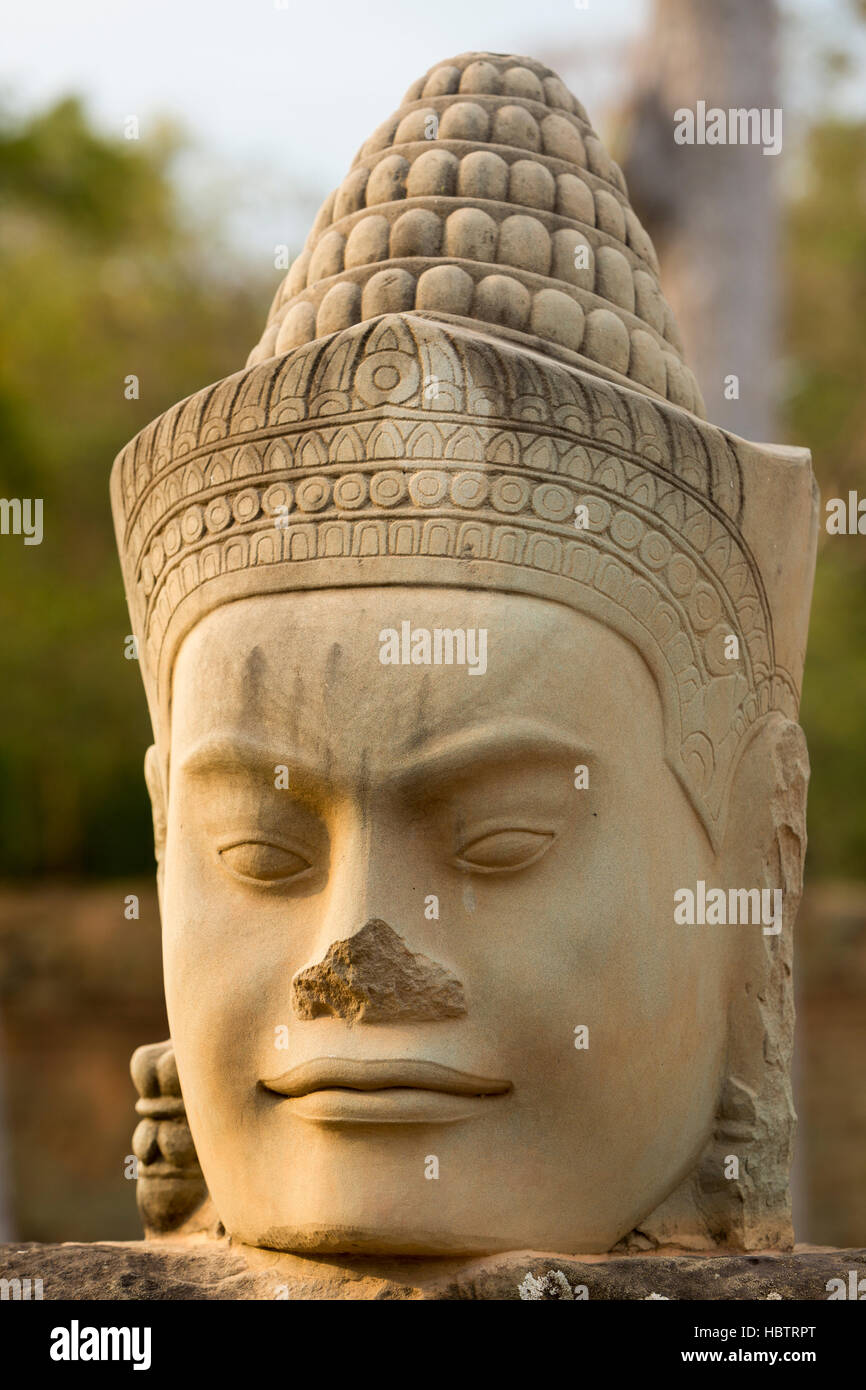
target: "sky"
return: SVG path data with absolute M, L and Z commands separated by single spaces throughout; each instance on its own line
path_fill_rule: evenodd
M 646 26 L 651 0 L 367 0 L 37 0 L 1 0 L 0 93 L 13 110 L 31 110 L 70 92 L 82 92 L 99 127 L 120 132 L 128 115 L 137 115 L 143 135 L 160 114 L 177 118 L 194 139 L 195 151 L 179 169 L 187 195 L 221 199 L 231 209 L 233 237 L 262 247 L 302 237 L 322 197 L 340 182 L 363 139 L 398 105 L 410 83 L 434 64 L 472 48 L 529 54 L 557 67 L 557 54 L 602 134 L 605 108 L 627 81 L 629 54 Z M 834 25 L 844 33 L 845 0 L 782 0 L 786 9 L 799 17 L 808 47 L 810 33 L 824 37 Z
M 343 167 L 365 135 L 396 106 L 411 81 L 436 62 L 472 48 L 529 53 L 586 38 L 587 44 L 640 32 L 648 0 L 590 0 L 586 10 L 569 0 L 320 0 L 67 0 L 3 0 L 4 26 L 0 78 L 32 103 L 71 86 L 87 91 L 100 118 L 117 126 L 130 110 L 144 117 L 160 109 L 174 111 L 225 151 L 291 156 L 293 165 L 316 173 L 322 166 Z
M 586 10 L 569 0 L 307 0 L 41 0 L 0 0 L 4 14 L 0 88 L 15 109 L 31 109 L 71 90 L 85 93 L 93 116 L 103 129 L 121 131 L 127 115 L 137 115 L 143 136 L 149 123 L 165 112 L 179 119 L 196 140 L 196 154 L 180 169 L 185 185 L 213 197 L 216 184 L 231 209 L 234 236 L 263 244 L 302 238 L 323 196 L 341 181 L 362 141 L 397 107 L 410 83 L 437 62 L 473 48 L 553 56 L 564 42 L 572 47 L 585 37 L 588 55 L 602 42 L 615 46 L 641 32 L 649 0 L 590 0 Z

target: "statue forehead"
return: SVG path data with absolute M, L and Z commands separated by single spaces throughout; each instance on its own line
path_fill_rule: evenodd
M 596 745 L 620 743 L 632 727 L 637 738 L 662 725 L 660 699 L 650 672 L 638 651 L 614 631 L 565 605 L 518 595 L 426 588 L 375 588 L 261 596 L 222 606 L 206 616 L 186 638 L 177 656 L 173 680 L 172 743 L 178 748 L 217 733 L 291 732 L 299 741 L 318 741 L 326 728 L 332 740 L 386 746 L 437 731 L 504 726 L 512 715 L 518 722 L 514 742 L 517 747 L 532 725 Z M 380 657 L 388 640 L 407 658 L 405 664 L 384 665 Z M 207 682 L 208 699 L 202 699 L 203 680 Z M 453 641 L 452 662 L 444 661 Z

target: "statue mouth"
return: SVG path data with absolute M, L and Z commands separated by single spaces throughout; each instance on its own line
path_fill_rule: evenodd
M 267 1089 L 292 1099 L 322 1090 L 343 1089 L 365 1092 L 399 1088 L 415 1089 L 472 1097 L 505 1095 L 512 1090 L 512 1082 L 485 1078 L 456 1070 L 438 1063 L 409 1059 L 358 1060 L 328 1057 L 302 1063 L 278 1077 L 261 1082 Z
M 448 1123 L 472 1117 L 493 1098 L 507 1096 L 513 1089 L 511 1081 L 481 1077 L 429 1061 L 408 1059 L 359 1060 L 330 1057 L 303 1062 L 280 1076 L 259 1083 L 268 1091 L 289 1101 L 294 1115 L 325 1124 Z

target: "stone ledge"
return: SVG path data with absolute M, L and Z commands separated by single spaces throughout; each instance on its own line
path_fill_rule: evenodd
M 840 1278 L 848 1289 L 852 1270 L 857 1280 L 866 1279 L 866 1250 L 801 1247 L 790 1253 L 600 1256 L 570 1257 L 533 1252 L 511 1252 L 466 1260 L 374 1260 L 295 1257 L 216 1241 L 190 1241 L 41 1244 L 33 1243 L 0 1245 L 0 1279 L 40 1280 L 45 1301 L 320 1300 L 519 1300 L 526 1275 L 543 1281 L 550 1271 L 561 1273 L 571 1289 L 585 1285 L 589 1299 L 604 1301 L 672 1300 L 828 1300 L 827 1281 Z M 540 1288 L 529 1280 L 528 1297 L 544 1300 L 570 1297 L 562 1278 Z

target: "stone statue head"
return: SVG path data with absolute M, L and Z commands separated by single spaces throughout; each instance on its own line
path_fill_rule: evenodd
M 816 496 L 807 452 L 745 442 L 709 424 L 660 286 L 655 252 L 581 106 L 548 68 L 525 58 L 470 53 L 432 69 L 360 151 L 276 295 L 265 333 L 243 370 L 170 409 L 122 450 L 111 476 L 117 535 L 155 736 L 145 767 L 154 810 L 171 1043 L 139 1053 L 144 1178 L 165 1194 L 196 1178 L 162 1224 L 180 1224 L 205 1195 L 231 1236 L 249 1245 L 313 1252 L 461 1255 L 507 1248 L 586 1253 L 670 1244 L 701 1249 L 790 1245 L 788 1175 L 791 1147 L 792 934 L 801 886 L 808 759 L 797 719 L 816 540 Z

